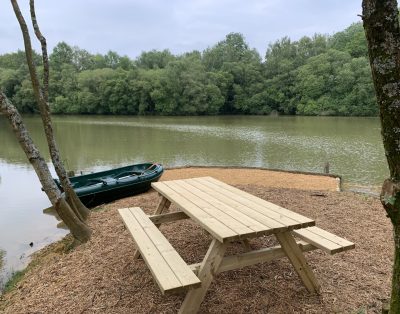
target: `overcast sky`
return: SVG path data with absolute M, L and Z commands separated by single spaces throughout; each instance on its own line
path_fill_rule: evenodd
M 331 34 L 344 29 L 352 23 L 361 20 L 357 15 L 361 13 L 361 0 L 163 0 L 36 0 L 37 17 L 42 31 L 46 37 L 50 51 L 60 40 L 83 48 L 92 53 L 105 53 L 110 50 L 135 58 L 143 51 L 168 49 L 175 54 L 196 50 L 202 50 L 224 39 L 225 35 L 231 32 L 241 32 L 251 47 L 257 49 L 263 57 L 268 44 L 286 35 L 295 40 L 304 35 L 311 35 L 317 33 Z M 0 0 L 0 54 L 23 48 L 21 34 L 9 0 Z M 20 6 L 28 20 L 29 0 L 19 0 Z

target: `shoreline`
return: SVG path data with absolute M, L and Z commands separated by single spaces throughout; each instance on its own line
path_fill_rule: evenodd
M 172 167 L 165 167 L 165 170 L 185 169 L 188 168 L 208 168 L 213 169 L 217 168 L 224 169 L 243 169 L 260 170 L 264 170 L 274 172 L 297 174 L 328 177 L 337 178 L 341 180 L 342 180 L 342 176 L 340 175 L 328 173 L 309 172 L 305 171 L 290 170 L 271 168 L 260 167 L 244 166 L 239 166 L 229 165 L 225 166 L 217 165 L 192 165 L 188 164 L 188 165 Z
M 262 264 L 223 274 L 217 278 L 218 282 L 213 290 L 213 296 L 205 300 L 201 313 L 243 311 L 259 312 L 261 305 L 276 313 L 289 309 L 300 313 L 307 312 L 336 311 L 355 312 L 362 307 L 372 311 L 380 308 L 380 298 L 386 298 L 389 293 L 391 264 L 386 261 L 391 258 L 390 243 L 391 232 L 390 225 L 383 213 L 378 199 L 364 195 L 358 195 L 348 191 L 336 191 L 339 186 L 336 175 L 304 173 L 255 168 L 212 166 L 185 166 L 183 167 L 167 168 L 161 180 L 177 179 L 187 177 L 211 175 L 248 192 L 305 215 L 316 219 L 319 226 L 346 238 L 356 243 L 356 249 L 333 257 L 317 252 L 308 253 L 310 262 L 323 285 L 323 294 L 317 298 L 310 296 L 284 260 L 271 264 Z M 124 231 L 116 209 L 131 206 L 140 206 L 149 214 L 158 202 L 156 192 L 151 191 L 116 201 L 98 208 L 92 212 L 89 223 L 94 233 L 90 241 L 70 251 L 68 247 L 70 236 L 49 245 L 35 253 L 22 278 L 10 292 L 0 296 L 0 309 L 7 313 L 23 313 L 27 310 L 41 312 L 57 312 L 67 309 L 74 312 L 124 313 L 128 310 L 137 313 L 147 313 L 150 308 L 154 312 L 173 312 L 180 306 L 182 296 L 162 297 L 142 262 L 134 263 L 132 259 L 134 248 L 132 241 Z M 207 248 L 207 235 L 199 232 L 194 224 L 187 221 L 177 224 L 169 224 L 162 227 L 163 232 L 186 261 L 195 262 L 194 256 L 203 254 Z M 252 242 L 253 247 L 271 245 L 270 238 Z M 364 233 L 366 228 L 377 230 L 371 239 Z M 264 272 L 267 279 L 261 280 L 254 274 Z M 243 306 L 236 301 L 241 298 L 246 299 Z M 184 230 L 189 231 L 189 236 L 181 237 Z M 267 280 L 274 272 L 278 277 Z M 367 268 L 366 261 L 376 266 Z M 245 278 L 253 278 L 252 282 L 247 283 Z M 291 275 L 281 277 L 282 273 Z M 348 295 L 357 295 L 350 299 Z

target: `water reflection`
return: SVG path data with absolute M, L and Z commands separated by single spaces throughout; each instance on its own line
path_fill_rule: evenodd
M 19 269 L 25 265 L 28 259 L 29 254 L 51 242 L 60 238 L 67 233 L 65 230 L 59 230 L 55 228 L 57 221 L 52 217 L 47 216 L 42 213 L 41 208 L 49 207 L 49 202 L 45 195 L 40 188 L 40 184 L 35 174 L 29 166 L 24 164 L 9 164 L 0 159 L 0 169 L 2 180 L 0 184 L 0 248 L 6 252 L 4 259 L 4 267 L 0 272 L 0 288 L 4 283 L 5 279 L 14 271 Z M 33 243 L 31 248 L 30 243 Z
M 377 118 L 306 117 L 127 117 L 56 116 L 55 121 L 55 128 L 63 158 L 70 169 L 86 170 L 120 165 L 148 160 L 155 160 L 171 166 L 185 164 L 199 164 L 260 166 L 296 170 L 320 172 L 326 161 L 330 162 L 332 172 L 343 175 L 348 181 L 356 184 L 375 185 L 381 182 L 387 171 L 385 163 Z M 5 149 L 1 149 L 0 157 L 9 163 L 27 163 L 10 130 L 2 125 L 5 121 L 0 118 L 0 142 Z M 34 138 L 42 150 L 47 152 L 39 119 L 35 117 L 25 117 Z

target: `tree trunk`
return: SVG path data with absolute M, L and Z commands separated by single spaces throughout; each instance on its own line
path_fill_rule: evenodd
M 57 213 L 64 222 L 67 225 L 75 239 L 81 242 L 85 242 L 90 239 L 91 229 L 77 217 L 63 196 L 55 183 L 47 166 L 46 162 L 33 142 L 22 120 L 20 115 L 15 107 L 11 103 L 4 94 L 0 90 L 0 112 L 3 113 L 10 123 L 13 130 L 26 156 L 33 167 L 41 183 L 46 194 Z
M 48 92 L 49 70 L 46 39 L 41 33 L 37 22 L 34 5 L 34 1 L 30 0 L 30 9 L 32 22 L 35 32 L 35 33 L 41 44 L 42 50 L 43 67 L 44 69 L 43 88 L 41 87 L 33 60 L 32 47 L 28 28 L 16 0 L 11 0 L 15 14 L 20 25 L 24 41 L 25 51 L 26 56 L 34 93 L 40 112 L 45 133 L 52 162 L 58 177 L 66 195 L 66 199 L 77 216 L 83 221 L 89 216 L 89 210 L 82 203 L 73 189 L 64 166 L 60 158 L 59 150 L 55 140 L 52 122 L 50 112 L 50 107 L 48 101 Z
M 381 130 L 385 152 L 390 172 L 390 176 L 383 184 L 380 199 L 393 225 L 395 248 L 395 258 L 393 268 L 391 300 L 390 305 L 390 313 L 400 313 L 400 30 L 398 17 L 397 0 L 363 0 L 362 4 L 363 12 L 362 18 L 368 44 L 368 48 L 371 70 L 378 103 L 380 110 Z
M 398 225 L 394 227 L 394 243 L 395 241 L 394 259 L 392 279 L 392 294 L 390 304 L 390 313 L 400 313 L 400 300 L 399 296 L 400 286 L 400 225 L 399 227 Z

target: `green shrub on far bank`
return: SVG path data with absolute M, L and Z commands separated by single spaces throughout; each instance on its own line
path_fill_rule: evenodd
M 346 29 L 331 36 L 317 34 L 294 41 L 287 37 L 270 44 L 263 59 L 256 50 L 251 48 L 241 33 L 231 33 L 223 40 L 201 52 L 197 50 L 176 56 L 167 50 L 143 52 L 135 61 L 111 51 L 104 55 L 92 54 L 85 50 L 62 42 L 55 46 L 50 56 L 50 103 L 54 114 L 181 115 L 204 115 L 237 114 L 265 115 L 274 112 L 281 114 L 360 116 L 377 116 L 377 109 L 368 60 L 365 36 L 361 23 L 355 23 Z M 35 113 L 36 106 L 23 53 L 19 52 L 0 55 L 0 86 L 22 113 Z M 38 65 L 41 61 L 40 56 L 35 54 L 34 59 Z

